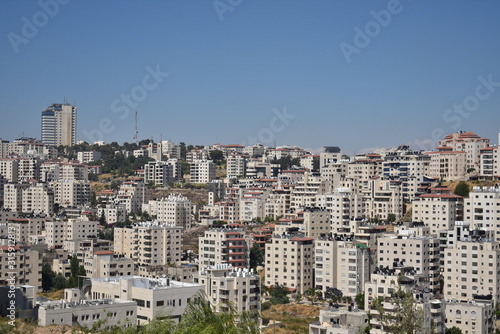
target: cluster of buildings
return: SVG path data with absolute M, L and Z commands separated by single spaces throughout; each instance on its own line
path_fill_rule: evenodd
M 98 151 L 75 152 L 77 160 L 58 158 L 57 147 L 76 144 L 76 107 L 68 104 L 54 104 L 42 112 L 42 140 L 21 137 L 13 143 L 0 140 L 0 296 L 8 295 L 13 276 L 17 307 L 28 317 L 36 317 L 40 325 L 90 325 L 107 318 L 107 324 L 130 326 L 147 323 L 156 317 L 166 317 L 179 321 L 190 299 L 203 292 L 218 312 L 224 312 L 231 302 L 238 311 L 260 310 L 262 299 L 261 286 L 284 286 L 293 293 L 302 295 L 312 288 L 327 294 L 332 288 L 353 299 L 363 293 L 365 304 L 322 310 L 319 321 L 310 324 L 310 333 L 356 333 L 370 325 L 372 333 L 384 333 L 384 322 L 375 301 L 381 301 L 385 310 L 394 309 L 394 293 L 401 290 L 413 294 L 416 306 L 424 313 L 423 332 L 444 332 L 445 328 L 458 327 L 465 333 L 491 333 L 494 328 L 494 315 L 500 296 L 500 192 L 499 186 L 473 187 L 466 198 L 452 193 L 442 181 L 477 180 L 496 181 L 499 177 L 498 146 L 490 146 L 490 141 L 471 132 L 457 132 L 444 137 L 434 152 L 413 151 L 407 145 L 348 157 L 337 146 L 325 146 L 318 155 L 294 146 L 269 148 L 259 144 L 247 146 L 218 144 L 194 148 L 183 153 L 184 148 L 170 141 L 152 142 L 131 152 L 119 151 L 115 153 L 151 158 L 138 173 L 113 189 L 105 189 L 93 196 L 88 173 L 100 174 L 100 168 L 91 164 L 103 158 Z M 36 296 L 42 289 L 42 264 L 48 261 L 53 271 L 67 278 L 71 275 L 71 259 L 74 255 L 85 271 L 78 288 L 66 289 L 61 301 L 39 301 Z M 195 204 L 185 196 L 172 194 L 159 198 L 150 197 L 150 186 L 168 187 L 183 182 L 206 184 L 207 202 Z M 199 238 L 197 254 L 188 257 L 182 249 L 186 233 L 201 225 L 208 226 Z M 264 252 L 260 275 L 250 268 L 250 249 L 257 244 Z M 211 159 L 214 151 L 223 156 L 225 172 Z M 109 224 L 115 224 L 112 238 L 104 239 L 101 232 Z M 148 215 L 150 220 L 129 222 L 133 214 Z M 8 298 L 1 297 L 0 311 L 5 315 Z

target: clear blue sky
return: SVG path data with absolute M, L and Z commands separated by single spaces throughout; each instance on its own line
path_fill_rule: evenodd
M 106 142 L 132 142 L 134 133 L 134 111 L 139 110 L 139 137 L 183 141 L 189 144 L 244 143 L 267 140 L 265 144 L 292 145 L 313 149 L 326 145 L 337 145 L 349 153 L 375 147 L 390 147 L 407 143 L 413 144 L 459 130 L 473 131 L 496 142 L 500 128 L 500 84 L 481 88 L 480 76 L 500 83 L 500 1 L 400 1 L 330 1 L 255 0 L 185 1 L 72 1 L 60 5 L 53 17 L 43 13 L 40 3 L 52 3 L 57 0 L 0 2 L 0 83 L 1 111 L 0 138 L 12 140 L 22 135 L 40 138 L 40 111 L 52 103 L 61 103 L 65 96 L 78 107 L 78 140 L 89 140 L 84 131 L 99 130 Z M 143 80 L 148 73 L 147 66 L 170 74 L 154 88 L 155 81 L 147 77 L 148 91 L 144 89 Z M 390 22 L 376 23 L 371 11 L 379 12 L 390 7 Z M 284 109 L 294 117 L 283 126 L 272 111 Z M 448 109 L 465 101 L 471 111 L 461 115 Z M 356 26 L 364 33 L 370 28 L 370 44 L 356 39 Z M 340 46 L 348 44 L 357 49 L 348 62 Z M 122 95 L 133 92 L 139 100 L 131 100 L 133 108 L 120 101 Z M 23 26 L 37 23 L 39 27 L 36 33 Z M 131 111 L 127 117 L 123 112 L 115 113 L 120 106 Z M 478 89 L 481 99 L 474 97 Z M 218 12 L 213 3 L 221 5 Z M 136 95 L 147 91 L 146 97 Z M 104 123 L 104 132 L 98 129 Z

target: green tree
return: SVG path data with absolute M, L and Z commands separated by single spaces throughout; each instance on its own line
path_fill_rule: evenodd
M 56 273 L 52 270 L 50 262 L 44 257 L 42 261 L 42 290 L 45 291 L 49 291 L 53 288 L 56 275 Z
M 181 320 L 173 332 L 173 334 L 220 334 L 224 333 L 231 334 L 256 334 L 260 333 L 259 326 L 259 316 L 257 312 L 249 311 L 238 313 L 231 304 L 223 304 L 224 312 L 216 312 L 210 303 L 202 293 L 191 299 Z
M 333 287 L 327 287 L 325 292 L 324 295 L 325 299 L 326 299 L 332 304 L 338 304 L 341 300 L 343 296 L 343 294 L 341 290 L 337 288 Z
M 355 296 L 355 301 L 358 308 L 363 310 L 364 309 L 365 301 L 365 295 L 364 293 L 360 293 Z
M 217 164 L 221 164 L 225 159 L 224 157 L 224 153 L 220 150 L 212 150 L 209 152 L 210 158 L 213 162 Z
M 65 288 L 66 286 L 66 280 L 64 276 L 60 273 L 59 273 L 54 277 L 53 284 L 53 290 L 60 290 Z
M 385 332 L 397 334 L 413 334 L 418 332 L 423 328 L 424 314 L 423 310 L 416 304 L 412 293 L 403 291 L 400 286 L 397 291 L 393 293 L 389 300 L 389 301 L 393 306 L 392 310 L 387 310 L 384 306 L 384 298 L 379 298 L 374 300 L 373 304 L 378 313 L 378 319 L 382 325 Z
M 454 194 L 467 198 L 469 195 L 469 187 L 467 183 L 463 181 L 460 181 L 455 188 L 453 192 L 454 192 Z
M 70 263 L 70 268 L 71 276 L 76 276 L 78 271 L 79 266 L 79 262 L 77 257 L 75 253 L 71 258 Z
M 389 213 L 387 217 L 387 221 L 388 223 L 392 223 L 396 221 L 396 214 L 392 213 Z
M 322 292 L 318 290 L 313 287 L 309 287 L 304 293 L 304 296 L 311 304 L 312 305 L 322 296 Z
M 290 300 L 288 296 L 291 292 L 290 291 L 287 287 L 280 285 L 276 285 L 272 287 L 271 287 L 269 292 L 271 297 L 270 301 L 273 305 L 278 304 L 285 304 L 290 303 Z
M 454 327 L 448 328 L 445 330 L 445 334 L 462 334 L 461 328 L 460 330 L 458 327 L 452 326 Z
M 260 246 L 258 243 L 254 243 L 251 249 L 250 250 L 250 268 L 256 269 L 258 265 L 262 264 L 264 260 L 264 251 Z

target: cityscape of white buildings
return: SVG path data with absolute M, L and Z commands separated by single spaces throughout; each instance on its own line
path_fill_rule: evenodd
M 346 297 L 364 296 L 364 304 L 320 311 L 320 321 L 311 324 L 309 333 L 356 333 L 370 324 L 374 333 L 384 333 L 384 328 L 373 302 L 383 297 L 384 308 L 391 309 L 391 295 L 399 289 L 411 293 L 424 314 L 424 331 L 443 332 L 445 328 L 458 327 L 465 333 L 492 333 L 494 313 L 500 297 L 500 163 L 497 146 L 490 146 L 490 140 L 469 132 L 458 132 L 445 136 L 434 151 L 414 151 L 405 146 L 347 157 L 338 146 L 324 146 L 318 155 L 294 146 L 271 148 L 260 145 L 216 145 L 187 148 L 171 141 L 149 142 L 132 150 L 114 153 L 145 162 L 134 174 L 119 178 L 100 173 L 105 156 L 96 144 L 65 158 L 56 147 L 76 144 L 76 107 L 65 104 L 54 104 L 42 112 L 42 140 L 21 138 L 12 142 L 0 140 L 0 285 L 11 286 L 10 273 L 14 273 L 15 283 L 26 295 L 42 291 L 42 263 L 47 260 L 54 272 L 71 277 L 71 256 L 75 256 L 86 274 L 80 277 L 78 288 L 65 290 L 64 300 L 59 303 L 38 301 L 38 323 L 42 326 L 58 324 L 91 326 L 111 312 L 110 324 L 123 323 L 126 318 L 130 325 L 144 324 L 161 315 L 180 320 L 190 299 L 202 291 L 218 312 L 225 312 L 230 301 L 238 311 L 260 310 L 264 298 L 260 287 L 284 287 L 294 294 L 306 295 L 311 288 L 325 294 L 334 287 Z M 454 194 L 451 188 L 459 181 L 477 182 L 466 196 Z M 251 268 L 253 246 L 259 246 L 265 255 L 262 262 Z M 187 250 L 189 231 L 202 231 L 193 244 L 195 249 Z

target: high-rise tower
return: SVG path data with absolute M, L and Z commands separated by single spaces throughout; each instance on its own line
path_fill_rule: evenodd
M 60 145 L 71 146 L 76 144 L 76 107 L 66 103 L 62 104 L 53 104 L 46 109 L 42 111 L 41 130 L 42 142 L 48 145 L 58 146 Z

